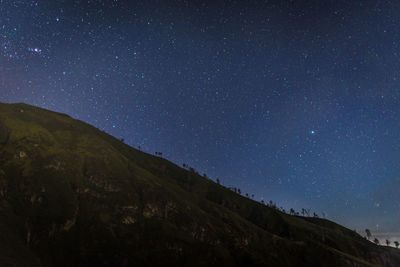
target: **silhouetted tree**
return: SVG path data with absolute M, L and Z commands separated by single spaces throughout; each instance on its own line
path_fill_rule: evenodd
M 249 197 L 248 193 L 246 193 L 245 196 L 248 197 Z
M 315 218 L 319 218 L 318 214 L 314 212 L 313 213 L 313 217 Z
M 220 185 L 220 181 L 218 177 L 216 180 L 216 182 L 219 186 Z
M 371 236 L 371 231 L 369 229 L 365 229 L 365 231 L 367 235 L 367 239 L 369 240 Z
M 121 138 L 120 141 L 124 143 L 125 139 L 124 141 L 124 138 Z
M 253 195 L 252 193 L 251 198 L 254 199 L 254 194 Z
M 376 237 L 374 240 L 374 243 L 377 245 L 379 245 L 380 242 L 379 241 Z
M 239 187 L 238 190 L 238 194 L 241 195 L 241 191 Z
M 295 210 L 292 208 L 291 207 L 289 211 L 290 215 L 295 215 Z
M 396 247 L 397 248 L 398 248 L 400 243 L 398 241 L 394 241 L 394 243 Z
M 271 200 L 270 199 L 269 204 L 268 206 L 272 208 L 276 209 L 276 204 Z
M 141 146 L 139 144 L 138 149 L 141 150 Z
M 261 200 L 261 202 L 264 206 L 265 203 L 264 200 Z
M 390 242 L 387 238 L 386 241 L 386 245 L 389 246 L 391 242 L 391 240 Z
M 182 164 L 183 168 L 187 168 L 189 166 L 185 163 Z
M 301 213 L 304 217 L 305 215 L 305 209 L 303 207 L 301 210 Z

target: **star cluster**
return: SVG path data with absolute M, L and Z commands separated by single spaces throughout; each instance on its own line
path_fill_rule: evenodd
M 287 209 L 310 208 L 352 228 L 361 229 L 378 225 L 391 232 L 400 226 L 400 198 L 394 194 L 393 187 L 399 187 L 400 163 L 400 94 L 399 90 L 400 50 L 400 5 L 394 1 L 232 1 L 188 1 L 68 0 L 46 1 L 2 0 L 0 4 L 0 102 L 24 102 L 64 113 L 92 124 L 147 152 L 162 151 L 163 156 L 180 165 L 185 163 L 213 179 L 219 178 L 224 185 L 237 187 L 261 200 L 273 200 Z

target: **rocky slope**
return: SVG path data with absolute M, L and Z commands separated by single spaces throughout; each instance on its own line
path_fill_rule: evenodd
M 2 266 L 233 266 L 400 266 L 400 252 L 395 249 L 376 246 L 354 232 L 327 220 L 291 216 L 241 196 L 192 171 L 181 168 L 164 159 L 147 154 L 128 146 L 111 136 L 91 126 L 65 115 L 22 104 L 0 104 L 0 261 Z

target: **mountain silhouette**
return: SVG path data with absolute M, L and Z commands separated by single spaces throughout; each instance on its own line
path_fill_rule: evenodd
M 165 159 L 142 152 L 96 128 L 66 115 L 23 104 L 0 104 L 0 266 L 400 266 L 400 253 L 397 249 L 375 245 L 355 232 L 325 219 L 289 215 L 243 196 L 198 174 L 195 170 L 180 167 Z

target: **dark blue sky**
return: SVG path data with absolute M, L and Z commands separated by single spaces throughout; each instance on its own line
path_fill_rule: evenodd
M 273 200 L 286 208 L 309 208 L 351 228 L 396 231 L 400 226 L 400 101 L 400 4 L 383 1 L 170 1 L 77 0 L 32 1 L 0 0 L 0 102 L 23 102 L 65 113 L 101 128 L 131 145 L 148 152 L 161 151 L 165 157 L 180 165 L 184 162 L 215 180 L 218 176 L 224 185 L 239 187 L 244 192 L 255 195 L 255 199 Z

